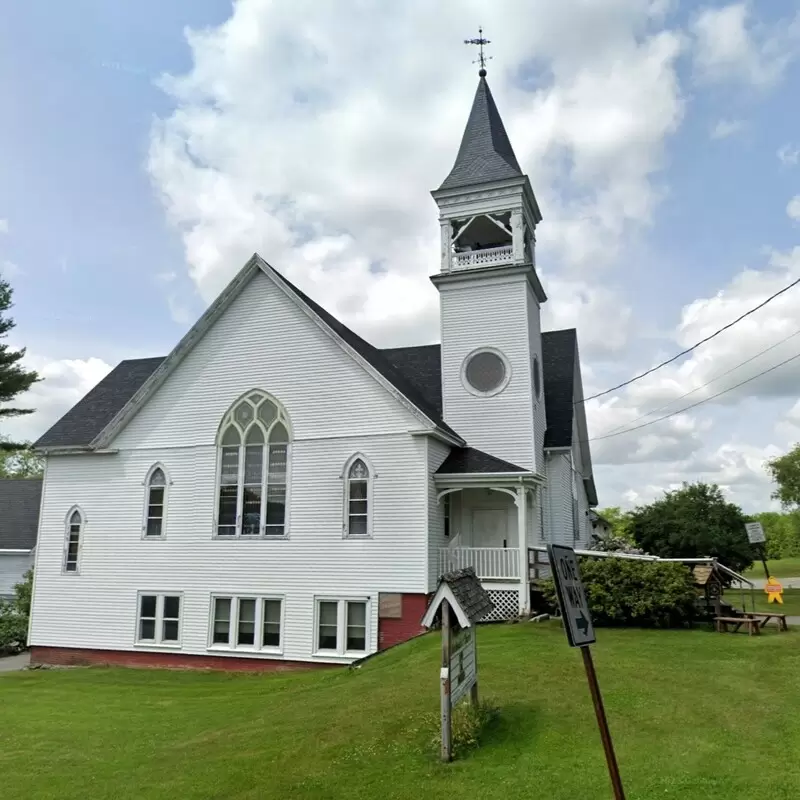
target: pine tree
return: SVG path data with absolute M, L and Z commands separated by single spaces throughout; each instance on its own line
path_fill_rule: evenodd
M 27 390 L 40 379 L 36 372 L 26 370 L 20 362 L 25 356 L 25 349 L 14 349 L 4 342 L 0 341 L 0 424 L 6 418 L 33 413 L 34 409 L 24 409 L 7 406 L 18 395 Z M 15 325 L 14 319 L 4 314 L 12 307 L 12 288 L 8 282 L 0 278 L 0 340 L 5 338 Z M 0 449 L 7 450 L 19 449 L 20 445 L 5 441 L 0 441 Z

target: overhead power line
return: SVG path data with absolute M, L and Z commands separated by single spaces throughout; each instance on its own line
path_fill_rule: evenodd
M 628 428 L 614 433 L 609 433 L 588 439 L 588 441 L 596 441 L 614 437 L 630 433 L 660 422 L 709 402 L 777 369 L 786 364 L 800 358 L 800 352 L 793 356 L 751 377 L 717 393 L 709 397 L 698 401 L 690 405 L 632 428 Z
M 638 421 L 661 411 L 679 401 L 688 397 L 753 361 L 761 356 L 800 334 L 800 328 L 793 333 L 757 353 L 751 357 L 739 363 L 701 385 L 679 396 L 656 408 L 646 412 L 608 431 L 605 435 L 609 434 L 621 429 L 626 428 L 630 425 Z
M 762 308 L 779 296 L 800 283 L 800 277 L 766 299 L 756 306 L 701 340 L 670 358 L 643 372 L 613 387 L 585 398 L 581 402 L 585 403 L 590 400 L 604 396 L 631 384 L 673 362 L 711 340 L 732 327 L 748 316 Z

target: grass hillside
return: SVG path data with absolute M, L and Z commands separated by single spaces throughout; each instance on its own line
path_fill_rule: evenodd
M 0 794 L 5 800 L 103 798 L 149 800 L 265 800 L 273 798 L 350 798 L 354 800 L 435 797 L 590 799 L 611 797 L 600 741 L 578 652 L 569 649 L 556 624 L 483 626 L 478 637 L 482 693 L 502 708 L 500 717 L 487 732 L 483 746 L 450 765 L 439 764 L 430 741 L 437 725 L 439 637 L 432 634 L 387 652 L 358 669 L 264 675 L 107 669 L 37 671 L 0 675 Z M 595 658 L 628 797 L 635 799 L 789 797 L 800 784 L 800 762 L 791 755 L 800 749 L 800 637 L 794 632 L 752 638 L 695 631 L 600 630 Z

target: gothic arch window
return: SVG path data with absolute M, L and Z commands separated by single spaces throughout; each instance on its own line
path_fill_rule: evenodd
M 85 517 L 79 506 L 74 506 L 66 515 L 65 538 L 62 572 L 69 574 L 79 574 L 79 560 L 85 523 Z
M 165 538 L 166 530 L 166 518 L 168 501 L 169 481 L 166 470 L 161 464 L 157 463 L 149 470 L 144 483 L 145 487 L 145 501 L 143 525 L 143 537 L 149 539 Z
M 344 486 L 344 537 L 368 537 L 372 535 L 373 488 L 374 470 L 365 456 L 359 453 L 351 457 L 346 464 L 343 472 Z
M 291 430 L 287 414 L 283 408 L 275 399 L 260 391 L 253 391 L 238 400 L 226 414 L 221 425 L 218 440 L 219 457 L 216 526 L 216 536 L 226 538 L 283 537 L 287 532 L 287 503 Z

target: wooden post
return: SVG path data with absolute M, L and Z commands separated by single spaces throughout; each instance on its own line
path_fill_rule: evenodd
M 441 605 L 442 657 L 440 678 L 441 682 L 441 721 L 442 725 L 441 740 L 441 761 L 450 762 L 452 757 L 451 726 L 450 672 L 451 635 L 450 612 L 450 605 L 447 600 L 443 600 Z
M 582 646 L 581 651 L 601 737 L 614 794 L 615 800 L 626 800 L 612 741 L 606 717 L 603 703 L 593 663 L 590 646 Z
M 474 651 L 474 660 L 475 680 L 471 688 L 470 701 L 473 707 L 476 709 L 479 703 L 478 680 L 477 648 L 477 631 L 474 627 L 472 634 L 475 640 L 473 649 Z

